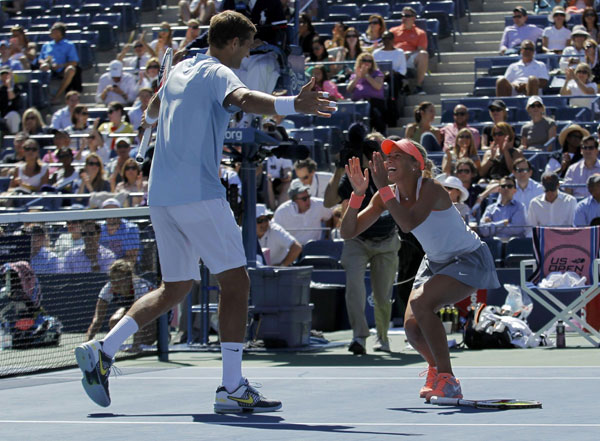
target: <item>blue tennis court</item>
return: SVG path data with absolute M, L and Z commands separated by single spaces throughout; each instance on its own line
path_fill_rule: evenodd
M 390 355 L 355 357 L 346 354 L 343 347 L 320 353 L 286 354 L 247 354 L 244 373 L 252 381 L 263 385 L 262 391 L 266 396 L 283 400 L 283 410 L 271 414 L 215 415 L 212 409 L 215 390 L 221 379 L 219 354 L 172 354 L 170 363 L 160 363 L 150 357 L 118 363 L 123 374 L 111 379 L 112 405 L 106 409 L 95 406 L 82 391 L 80 371 L 74 369 L 37 375 L 0 380 L 0 395 L 4 404 L 0 422 L 3 440 L 46 439 L 74 440 L 87 439 L 119 440 L 128 439 L 200 439 L 315 440 L 380 440 L 398 436 L 422 439 L 493 439 L 495 434 L 505 439 L 576 440 L 597 440 L 600 429 L 597 400 L 600 389 L 597 350 L 585 348 L 562 350 L 545 349 L 453 352 L 456 374 L 461 380 L 466 399 L 503 398 L 535 399 L 543 402 L 543 408 L 501 411 L 427 405 L 417 396 L 424 379 L 418 374 L 424 368 L 415 353 L 394 353 Z

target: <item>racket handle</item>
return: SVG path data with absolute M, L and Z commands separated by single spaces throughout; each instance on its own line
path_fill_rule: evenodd
M 152 129 L 149 127 L 144 130 L 144 131 L 142 139 L 139 145 L 138 150 L 136 157 L 136 161 L 139 163 L 143 163 L 149 144 L 151 136 Z
M 430 403 L 437 405 L 459 405 L 461 400 L 457 398 L 440 397 L 436 396 L 432 396 L 430 399 Z

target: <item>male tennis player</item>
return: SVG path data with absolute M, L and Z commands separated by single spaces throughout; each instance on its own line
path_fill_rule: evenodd
M 250 411 L 275 411 L 281 408 L 281 402 L 266 399 L 242 376 L 241 365 L 244 337 L 246 328 L 249 281 L 241 235 L 225 197 L 225 192 L 218 175 L 224 136 L 231 113 L 240 110 L 256 114 L 278 114 L 305 113 L 328 117 L 335 109 L 321 92 L 312 91 L 314 78 L 295 96 L 277 97 L 247 89 L 231 70 L 239 67 L 243 58 L 248 56 L 257 29 L 249 20 L 237 12 L 226 11 L 212 17 L 209 30 L 209 49 L 206 55 L 182 61 L 173 68 L 163 86 L 153 97 L 147 109 L 143 123 L 146 127 L 158 120 L 156 148 L 150 175 L 149 192 L 150 215 L 156 235 L 164 285 L 139 299 L 103 340 L 87 342 L 76 349 L 76 359 L 84 375 L 82 382 L 87 393 L 94 402 L 105 407 L 110 404 L 108 377 L 114 356 L 123 342 L 140 328 L 182 301 L 192 287 L 192 281 L 200 278 L 198 262 L 201 258 L 218 280 L 220 286 L 219 327 L 223 364 L 222 385 L 217 388 L 214 410 L 219 413 Z

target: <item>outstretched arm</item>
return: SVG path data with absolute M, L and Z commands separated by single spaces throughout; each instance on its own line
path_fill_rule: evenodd
M 258 91 L 245 88 L 239 88 L 227 95 L 223 103 L 225 107 L 235 106 L 248 113 L 268 115 L 273 115 L 278 114 L 276 107 L 276 100 L 287 99 L 292 97 L 277 97 Z M 323 92 L 314 91 L 315 79 L 311 78 L 310 82 L 304 85 L 300 93 L 293 98 L 294 113 L 313 114 L 324 117 L 330 117 L 332 112 L 336 110 L 335 103 L 331 106 L 332 103 Z

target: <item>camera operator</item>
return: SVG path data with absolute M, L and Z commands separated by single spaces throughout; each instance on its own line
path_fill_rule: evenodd
M 346 303 L 349 320 L 353 331 L 353 339 L 348 350 L 356 355 L 366 354 L 366 339 L 369 335 L 369 328 L 364 313 L 366 299 L 365 270 L 370 263 L 371 279 L 377 334 L 377 341 L 373 348 L 376 351 L 390 352 L 388 333 L 392 305 L 391 301 L 392 289 L 398 267 L 398 252 L 400 248 L 400 241 L 395 222 L 389 212 L 385 212 L 371 227 L 355 238 L 344 240 L 341 262 L 346 271 Z M 374 151 L 379 151 L 383 136 L 372 134 L 368 136 L 366 128 L 360 122 L 349 126 L 348 141 L 340 152 L 340 160 L 336 165 L 336 170 L 326 189 L 324 205 L 329 208 L 341 202 L 344 214 L 353 189 L 344 171 L 344 166 L 353 155 L 362 158 L 362 164 L 366 169 Z M 361 209 L 365 208 L 370 202 L 377 189 L 370 175 L 370 180 Z

